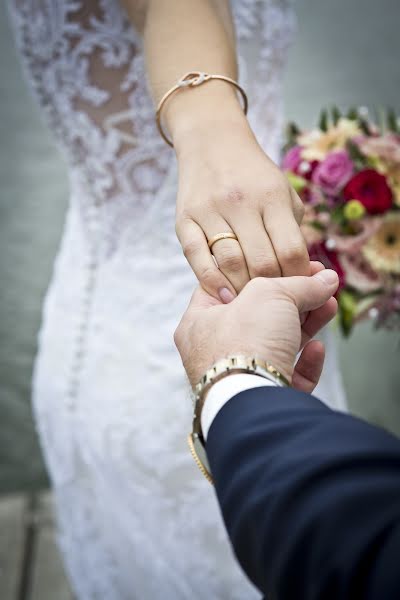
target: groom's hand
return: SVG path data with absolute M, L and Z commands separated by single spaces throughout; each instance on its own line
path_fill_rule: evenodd
M 291 381 L 293 386 L 304 391 L 311 392 L 319 381 L 324 359 L 324 348 L 322 343 L 312 339 L 317 332 L 331 320 L 336 313 L 337 304 L 333 296 L 338 286 L 338 277 L 334 271 L 327 270 L 319 263 L 312 263 L 312 277 L 257 278 L 250 281 L 237 298 L 230 303 L 223 305 L 200 288 L 195 291 L 189 306 L 175 333 L 175 341 L 191 384 L 196 384 L 204 373 L 218 360 L 231 355 L 242 355 L 255 357 L 268 361 Z M 295 367 L 296 356 L 301 349 L 302 353 Z

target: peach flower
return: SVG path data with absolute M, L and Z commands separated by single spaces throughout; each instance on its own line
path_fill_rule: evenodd
M 400 214 L 393 212 L 386 215 L 380 227 L 364 246 L 362 252 L 365 259 L 369 262 L 373 269 L 383 272 L 400 275 Z
M 364 220 L 360 220 L 357 224 L 358 232 L 354 235 L 343 235 L 339 232 L 330 234 L 329 238 L 336 251 L 352 255 L 359 253 L 362 247 L 372 235 L 376 234 L 382 223 L 382 217 L 370 217 Z
M 302 134 L 298 139 L 299 145 L 303 146 L 302 157 L 305 160 L 311 161 L 315 160 L 319 161 L 324 160 L 329 153 L 335 150 L 343 150 L 348 140 L 360 135 L 361 131 L 357 123 L 351 119 L 340 118 L 336 126 L 332 127 L 326 132 L 319 130 L 314 130 L 310 132 Z
M 373 156 L 383 160 L 383 161 L 400 165 L 400 137 L 392 133 L 389 133 L 382 136 L 376 137 L 362 137 L 357 142 L 358 147 L 365 156 Z
M 346 281 L 349 286 L 365 294 L 374 292 L 380 289 L 383 284 L 383 280 L 381 276 L 373 270 L 360 253 L 351 256 L 344 254 L 339 255 L 342 266 L 346 274 Z

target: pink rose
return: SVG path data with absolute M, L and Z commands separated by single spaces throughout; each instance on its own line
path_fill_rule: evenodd
M 354 166 L 346 150 L 341 150 L 330 153 L 316 168 L 313 174 L 312 181 L 326 193 L 332 196 L 337 195 L 341 190 L 345 186 L 352 176 L 354 170 Z
M 288 150 L 283 159 L 282 168 L 286 171 L 290 171 L 297 174 L 299 166 L 302 161 L 301 153 L 302 149 L 300 146 L 295 146 Z
M 304 150 L 304 148 L 298 145 L 291 148 L 286 154 L 283 159 L 282 165 L 283 171 L 289 171 L 297 175 L 302 177 L 307 180 L 311 180 L 313 172 L 319 163 L 316 160 L 312 161 L 308 161 L 301 157 Z

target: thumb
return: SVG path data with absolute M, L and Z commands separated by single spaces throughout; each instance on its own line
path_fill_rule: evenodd
M 197 286 L 191 298 L 188 309 L 192 311 L 193 310 L 210 308 L 210 307 L 223 304 L 222 302 L 213 297 L 200 286 Z
M 296 276 L 279 279 L 280 287 L 290 295 L 295 302 L 299 312 L 311 311 L 316 309 L 321 306 L 334 295 L 338 287 L 339 282 L 338 277 L 335 271 L 326 268 L 310 277 Z

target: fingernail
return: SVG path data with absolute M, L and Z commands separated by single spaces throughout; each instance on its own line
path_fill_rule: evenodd
M 227 288 L 221 288 L 219 291 L 219 296 L 221 300 L 224 304 L 227 304 L 234 300 L 235 297 L 231 291 Z
M 336 272 L 330 269 L 325 269 L 316 274 L 315 277 L 322 279 L 324 283 L 328 285 L 332 285 L 336 283 L 338 283 L 338 276 Z

